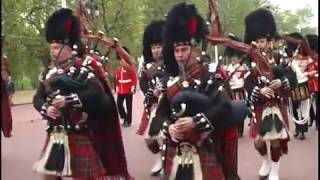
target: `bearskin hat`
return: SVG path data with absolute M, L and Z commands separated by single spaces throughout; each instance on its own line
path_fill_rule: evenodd
M 229 47 L 226 47 L 224 51 L 224 56 L 231 57 L 235 56 L 237 57 L 241 57 L 244 53 L 241 51 L 240 50 Z M 242 42 L 242 40 L 241 39 L 237 37 L 232 34 L 231 34 L 227 37 L 230 38 L 232 40 L 239 41 L 237 42 Z
M 179 3 L 172 8 L 168 14 L 164 34 L 164 45 L 163 49 L 164 63 L 166 67 L 167 72 L 172 75 L 179 75 L 179 68 L 174 56 L 174 47 L 181 45 L 195 45 L 201 42 L 204 37 L 208 34 L 203 18 L 199 15 L 196 8 L 194 4 Z
M 285 51 L 289 57 L 293 57 L 292 56 L 296 50 L 298 46 L 298 44 L 286 41 L 286 47 Z M 292 37 L 296 39 L 302 40 L 303 38 L 303 37 L 300 33 L 296 32 L 292 33 L 291 33 L 286 36 L 288 36 Z
M 309 45 L 310 48 L 315 51 L 318 52 L 318 35 L 314 34 L 308 34 L 305 36 L 308 41 Z
M 260 8 L 252 12 L 245 17 L 245 31 L 244 42 L 248 44 L 260 38 L 266 38 L 269 40 L 277 35 L 276 32 L 276 24 L 274 18 L 272 14 L 269 10 Z
M 63 43 L 68 45 L 71 47 L 78 41 L 80 40 L 80 24 L 78 18 L 73 15 L 73 11 L 70 9 L 63 8 L 56 11 L 49 17 L 47 22 L 46 25 L 46 38 L 47 42 L 51 43 L 54 42 Z
M 164 30 L 165 22 L 164 20 L 154 20 L 156 21 L 152 21 L 145 29 L 143 36 L 143 53 L 144 61 L 147 63 L 149 63 L 153 61 L 152 53 L 151 50 L 150 45 L 158 43 L 161 44 L 163 39 L 163 34 Z

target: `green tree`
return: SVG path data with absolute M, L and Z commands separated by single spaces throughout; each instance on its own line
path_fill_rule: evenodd
M 267 0 L 232 0 L 226 1 L 228 0 L 222 0 L 224 1 L 219 1 L 219 11 L 220 21 L 222 28 L 222 33 L 225 37 L 228 33 L 236 34 L 235 35 L 239 37 L 243 37 L 244 35 L 245 26 L 244 21 L 245 17 L 251 12 L 260 7 L 268 7 L 269 5 Z
M 12 75 L 17 84 L 17 89 L 34 88 L 38 82 L 38 76 L 42 68 L 48 65 L 49 61 L 48 45 L 45 39 L 45 24 L 49 15 L 54 11 L 61 7 L 60 1 L 54 0 L 1 0 L 2 8 L 2 32 L 6 35 L 4 47 L 4 51 L 10 60 Z M 84 0 L 91 3 L 91 9 L 99 10 L 99 15 L 94 19 L 98 30 L 103 30 L 108 38 L 116 37 L 120 40 L 120 44 L 129 47 L 133 56 L 137 57 L 141 55 L 142 41 L 142 35 L 146 26 L 153 20 L 165 19 L 165 16 L 175 3 L 183 2 L 196 4 L 200 14 L 206 19 L 208 15 L 208 0 Z M 278 33 L 283 34 L 298 31 L 304 34 L 316 32 L 316 28 L 310 25 L 310 20 L 313 15 L 310 6 L 306 6 L 296 11 L 287 10 L 283 11 L 278 7 L 270 4 L 268 0 L 219 0 L 219 14 L 222 31 L 222 36 L 232 33 L 243 38 L 244 30 L 244 19 L 247 14 L 260 7 L 269 7 L 274 14 L 277 25 Z M 79 0 L 67 0 L 68 8 L 75 9 Z M 118 64 L 117 63 L 112 53 L 111 58 L 112 69 Z

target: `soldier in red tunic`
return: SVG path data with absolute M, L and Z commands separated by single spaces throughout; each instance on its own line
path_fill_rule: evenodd
M 319 66 L 318 47 L 318 35 L 313 34 L 309 34 L 305 36 L 308 40 L 309 46 L 314 56 L 312 56 L 312 60 L 309 65 L 308 63 L 307 70 L 309 78 L 308 84 L 309 82 L 309 88 L 312 93 L 312 101 L 313 99 L 312 105 L 310 111 L 310 122 L 309 126 L 313 126 L 312 125 L 315 120 L 316 127 L 318 130 L 319 126 L 319 103 L 320 99 L 319 94 Z M 315 101 L 315 106 L 313 105 L 314 103 Z
M 132 120 L 132 108 L 133 94 L 134 94 L 136 90 L 137 78 L 136 72 L 131 69 L 127 67 L 124 61 L 119 58 L 121 58 L 118 54 L 117 57 L 120 61 L 120 66 L 117 67 L 115 73 L 115 84 L 117 96 L 117 104 L 120 116 L 120 117 L 123 121 L 123 127 L 127 127 L 131 126 Z M 124 108 L 124 99 L 126 103 L 126 111 Z M 127 51 L 128 54 L 129 52 L 128 48 L 123 48 Z

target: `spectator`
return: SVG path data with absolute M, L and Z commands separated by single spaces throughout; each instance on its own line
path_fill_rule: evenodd
M 14 105 L 12 98 L 15 93 L 15 85 L 14 81 L 13 81 L 11 76 L 8 76 L 7 83 L 7 92 L 8 90 L 9 101 L 10 105 Z
M 135 93 L 137 81 L 136 73 L 134 72 L 129 68 L 127 66 L 121 56 L 117 55 L 117 58 L 120 62 L 120 67 L 119 65 L 116 69 L 115 76 L 115 81 L 117 97 L 117 104 L 121 120 L 123 120 L 123 127 L 128 127 L 131 125 L 132 119 L 132 104 L 133 94 Z M 125 112 L 124 105 L 124 100 L 126 103 L 126 110 Z M 128 49 L 124 47 L 125 50 L 129 53 Z

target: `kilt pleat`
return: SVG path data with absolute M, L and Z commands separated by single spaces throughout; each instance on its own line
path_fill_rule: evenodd
M 91 141 L 90 141 L 88 136 L 78 135 L 69 135 L 69 143 L 71 158 L 72 177 L 82 179 L 90 179 L 90 178 L 94 179 L 102 176 L 105 174 L 105 170 L 99 156 L 97 154 L 92 145 Z
M 225 131 L 222 135 L 220 141 L 220 147 L 221 161 L 224 171 L 225 176 L 229 178 L 235 178 L 237 175 L 237 170 L 238 160 L 237 162 L 238 154 L 238 135 L 237 137 L 238 130 L 237 128 L 233 128 Z

